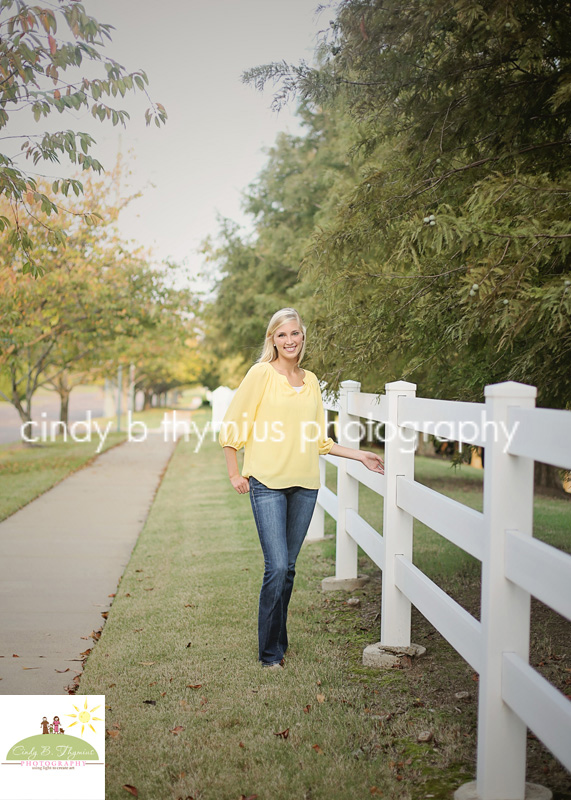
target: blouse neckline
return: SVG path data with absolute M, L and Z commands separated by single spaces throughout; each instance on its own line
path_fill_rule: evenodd
M 289 387 L 297 391 L 295 393 L 300 393 L 296 390 L 301 390 L 305 388 L 307 384 L 306 383 L 307 374 L 306 370 L 303 370 L 304 374 L 302 386 L 294 387 L 289 381 L 286 375 L 280 372 L 272 366 L 271 362 L 266 362 L 271 370 L 276 374 L 285 380 Z

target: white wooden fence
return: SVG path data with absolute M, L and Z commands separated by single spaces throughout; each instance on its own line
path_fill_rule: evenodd
M 357 546 L 361 547 L 382 571 L 381 646 L 410 646 L 412 603 L 479 674 L 479 696 L 476 792 L 480 800 L 523 800 L 525 795 L 526 737 L 528 726 L 564 765 L 571 770 L 571 702 L 529 665 L 530 595 L 571 620 L 571 556 L 536 539 L 532 536 L 534 460 L 571 470 L 571 411 L 535 409 L 536 387 L 510 382 L 486 386 L 484 404 L 416 398 L 416 385 L 400 381 L 386 384 L 386 395 L 361 394 L 359 382 L 344 381 L 337 403 L 324 398 L 325 409 L 338 412 L 338 444 L 357 447 L 356 426 L 361 418 L 385 424 L 385 476 L 371 472 L 359 462 L 332 456 L 320 456 L 322 486 L 311 528 L 311 538 L 323 536 L 323 511 L 336 518 L 336 578 L 357 578 Z M 414 481 L 414 450 L 419 431 L 485 447 L 483 514 Z M 481 617 L 478 621 L 412 564 L 414 517 L 482 562 Z M 358 514 L 358 487 L 360 482 L 384 497 L 382 536 Z M 337 495 L 324 486 L 326 461 L 338 467 Z

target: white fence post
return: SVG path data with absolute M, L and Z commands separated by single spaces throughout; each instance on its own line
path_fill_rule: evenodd
M 328 591 L 340 589 L 351 590 L 363 585 L 367 579 L 357 577 L 358 555 L 358 545 L 346 531 L 346 509 L 358 510 L 358 481 L 347 473 L 346 459 L 338 458 L 338 467 L 337 486 L 336 567 L 335 576 L 322 579 L 322 591 Z M 358 425 L 352 427 L 351 422 L 359 422 L 359 418 L 348 414 L 348 394 L 360 391 L 360 383 L 348 380 L 341 383 L 338 409 L 337 436 L 339 445 L 353 448 L 359 445 Z
M 476 794 L 483 800 L 523 800 L 525 792 L 526 752 L 526 726 L 502 699 L 502 653 L 512 652 L 529 662 L 530 595 L 505 577 L 504 565 L 505 537 L 507 531 L 516 530 L 527 536 L 532 536 L 533 514 L 533 459 L 509 455 L 506 450 L 511 431 L 507 430 L 509 406 L 533 408 L 535 404 L 536 387 L 511 382 L 486 386 L 486 426 L 484 476 L 484 522 L 485 538 L 482 571 L 481 620 L 483 650 L 479 684 L 477 769 Z
M 398 397 L 415 397 L 416 385 L 402 380 L 385 384 L 387 400 L 387 421 L 385 427 L 385 489 L 383 523 L 384 567 L 382 575 L 381 638 L 381 646 L 404 647 L 410 646 L 411 625 L 411 603 L 395 585 L 395 560 L 397 555 L 401 555 L 412 561 L 413 525 L 413 516 L 397 507 L 397 477 L 402 476 L 413 481 L 414 475 L 414 454 L 416 439 L 416 431 L 399 429 L 398 410 Z
M 339 459 L 337 487 L 338 505 L 338 515 L 336 531 L 336 567 L 335 576 L 336 580 L 353 580 L 357 579 L 358 548 L 356 543 L 349 535 L 346 530 L 346 512 L 348 508 L 358 511 L 358 498 L 359 494 L 358 481 L 347 473 L 347 459 Z M 355 448 L 359 446 L 359 437 L 355 435 L 355 426 L 349 424 L 354 421 L 359 422 L 358 417 L 348 414 L 348 394 L 360 391 L 360 382 L 348 380 L 341 383 L 340 388 L 338 426 L 338 445 Z

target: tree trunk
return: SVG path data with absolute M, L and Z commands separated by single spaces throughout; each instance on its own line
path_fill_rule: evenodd
M 144 391 L 143 389 L 144 396 L 143 407 L 143 411 L 151 409 L 152 405 L 152 391 L 150 390 L 145 389 Z
M 59 389 L 58 393 L 60 397 L 60 421 L 66 424 L 66 428 L 68 423 L 69 409 L 69 399 L 71 392 L 68 390 L 63 389 Z
M 28 398 L 27 403 L 23 406 L 23 398 L 19 397 L 16 393 L 13 393 L 12 398 L 12 404 L 17 410 L 23 425 L 24 423 L 32 421 L 31 414 L 31 398 Z M 38 446 L 29 440 L 34 434 L 33 426 L 29 425 L 25 428 L 24 433 L 27 438 L 23 438 L 22 433 L 22 427 L 21 425 L 19 433 L 22 444 L 28 447 Z
M 13 397 L 12 404 L 18 412 L 22 422 L 27 422 L 31 421 L 31 403 L 29 398 L 27 402 L 26 407 L 22 404 L 22 398 L 15 395 Z
M 558 468 L 535 461 L 534 476 L 535 486 L 559 492 L 565 494 L 561 477 Z

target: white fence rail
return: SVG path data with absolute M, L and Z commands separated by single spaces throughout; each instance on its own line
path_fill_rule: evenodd
M 337 495 L 322 485 L 309 537 L 323 537 L 324 511 L 336 520 L 336 579 L 357 579 L 358 545 L 382 571 L 381 646 L 410 646 L 410 610 L 413 603 L 479 674 L 478 740 L 476 789 L 479 800 L 525 800 L 526 738 L 528 726 L 565 766 L 571 770 L 571 702 L 529 665 L 530 595 L 571 620 L 571 556 L 533 538 L 533 459 L 564 469 L 571 469 L 571 412 L 535 408 L 535 387 L 509 382 L 485 387 L 485 404 L 416 398 L 416 385 L 400 381 L 387 384 L 385 396 L 361 393 L 359 383 L 345 380 L 336 403 L 324 396 L 325 409 L 338 412 L 338 444 L 358 447 L 357 425 L 385 424 L 385 476 L 370 472 L 360 462 L 329 456 L 319 458 L 323 485 L 327 460 L 337 466 Z M 484 510 L 482 514 L 414 481 L 414 454 L 418 431 L 485 447 Z M 482 562 L 481 617 L 479 622 L 412 564 L 413 518 L 419 520 Z M 384 497 L 382 536 L 358 514 L 359 481 Z

